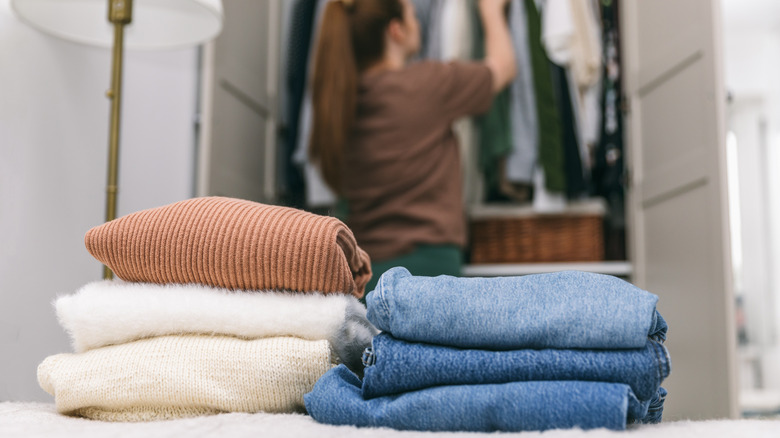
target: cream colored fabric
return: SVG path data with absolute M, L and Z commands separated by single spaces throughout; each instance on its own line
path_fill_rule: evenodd
M 225 412 L 299 412 L 304 410 L 303 395 L 311 390 L 318 379 L 333 366 L 329 341 L 311 341 L 288 337 L 277 337 L 249 341 L 225 336 L 164 336 L 96 349 L 77 354 L 61 354 L 47 358 L 38 368 L 38 381 L 43 389 L 54 396 L 59 413 L 112 421 L 143 421 L 195 416 Z
M 570 0 L 575 35 L 573 43 L 573 58 L 572 67 L 575 81 L 581 93 L 596 84 L 600 77 L 602 64 L 601 59 L 602 50 L 597 19 L 588 0 Z
M 84 286 L 74 294 L 60 297 L 55 302 L 56 312 L 62 326 L 71 336 L 74 351 L 78 353 L 105 346 L 119 344 L 156 336 L 187 334 L 225 335 L 249 339 L 282 336 L 291 336 L 305 339 L 330 341 L 340 361 L 359 373 L 362 369 L 361 355 L 378 331 L 366 320 L 366 309 L 353 295 L 279 292 L 267 291 L 234 291 L 200 285 L 133 283 L 114 280 L 94 282 Z
M 385 428 L 361 428 L 353 426 L 335 426 L 318 423 L 308 416 L 299 414 L 253 414 L 235 413 L 150 423 L 115 423 L 91 421 L 59 415 L 51 404 L 38 403 L 0 402 L 0 437 L 5 438 L 247 438 L 428 438 L 692 438 L 777 438 L 780 434 L 780 420 L 769 419 L 697 421 L 665 421 L 661 424 L 643 425 L 634 425 L 628 431 L 566 429 L 537 432 L 499 433 L 429 432 L 401 431 Z
M 588 0 L 547 0 L 542 11 L 542 40 L 549 58 L 558 65 L 571 69 L 574 81 L 578 90 L 582 91 L 592 86 L 598 81 L 601 70 L 601 45 L 599 37 L 598 25 L 592 9 L 588 4 Z

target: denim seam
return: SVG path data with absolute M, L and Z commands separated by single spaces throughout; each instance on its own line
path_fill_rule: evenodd
M 660 385 L 663 379 L 663 368 L 662 359 L 659 354 L 659 350 L 657 345 L 654 341 L 650 340 L 654 352 L 656 357 L 657 369 L 658 374 L 657 375 L 658 379 L 657 381 L 658 385 Z
M 659 391 L 657 391 L 656 395 L 658 399 L 657 403 L 654 404 L 651 402 L 648 407 L 648 414 L 651 412 L 656 412 L 663 411 L 664 406 L 665 396 L 662 397 L 658 396 Z
M 653 310 L 649 323 L 649 325 L 647 331 L 647 337 L 650 339 L 654 339 L 654 332 L 652 332 L 655 328 L 657 319 L 655 306 L 654 305 Z
M 657 311 L 657 307 L 654 306 L 653 311 L 653 316 L 651 320 L 650 329 L 653 329 L 655 331 L 652 333 L 648 333 L 648 337 L 652 340 L 657 342 L 663 344 L 665 340 L 665 334 L 663 335 L 660 333 L 657 327 L 657 322 L 660 315 L 661 314 Z
M 653 330 L 649 337 L 651 340 L 658 341 L 657 326 L 656 328 L 657 322 L 657 311 L 655 307 L 654 306 L 653 312 L 653 316 L 651 320 L 651 325 L 650 330 Z
M 671 374 L 671 358 L 670 358 L 668 349 L 662 344 L 658 346 L 660 347 L 662 351 L 665 360 L 664 362 L 667 376 Z
M 385 319 L 387 320 L 388 328 L 392 328 L 391 320 L 391 316 L 388 304 L 385 298 L 384 289 L 384 276 L 380 277 L 380 278 L 376 288 L 376 292 L 378 292 L 379 297 L 378 297 L 381 304 L 385 312 Z

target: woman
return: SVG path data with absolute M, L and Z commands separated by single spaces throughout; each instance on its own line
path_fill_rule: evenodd
M 314 64 L 313 95 L 314 113 L 310 155 L 319 165 L 325 181 L 348 205 L 347 221 L 361 247 L 372 257 L 374 278 L 366 290 L 371 291 L 382 273 L 394 266 L 405 266 L 415 275 L 459 275 L 462 261 L 461 249 L 466 237 L 458 145 L 451 129 L 452 122 L 461 117 L 486 112 L 494 95 L 510 83 L 515 73 L 515 60 L 504 12 L 507 0 L 480 0 L 479 8 L 485 30 L 486 58 L 480 62 L 420 62 L 407 65 L 408 60 L 420 49 L 420 29 L 410 0 L 331 0 L 325 10 Z

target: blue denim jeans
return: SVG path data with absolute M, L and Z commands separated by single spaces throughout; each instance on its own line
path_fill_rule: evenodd
M 342 364 L 326 373 L 304 397 L 307 412 L 318 422 L 337 425 L 352 425 L 366 427 L 387 427 L 403 430 L 438 431 L 521 431 L 579 427 L 583 429 L 604 428 L 619 430 L 625 429 L 627 423 L 659 421 L 662 406 L 657 403 L 666 393 L 661 389 L 652 401 L 640 403 L 627 385 L 616 383 L 571 381 L 519 382 L 499 384 L 440 386 L 402 394 L 364 400 L 361 394 L 361 383 L 357 376 Z
M 499 351 L 460 349 L 430 344 L 412 343 L 396 339 L 385 332 L 375 336 L 369 354 L 364 356 L 364 361 L 367 365 L 362 383 L 362 396 L 367 399 L 445 385 L 491 384 L 526 381 L 575 380 L 620 383 L 628 385 L 639 400 L 648 401 L 656 395 L 663 380 L 670 374 L 670 363 L 668 353 L 663 345 L 648 339 L 644 348 L 616 350 L 530 349 Z
M 404 340 L 460 347 L 502 350 L 530 348 L 580 348 L 597 349 L 644 348 L 648 337 L 658 341 L 665 341 L 666 323 L 656 310 L 658 297 L 616 277 L 591 273 L 571 271 L 515 277 L 479 278 L 461 278 L 448 276 L 428 277 L 412 276 L 405 268 L 399 267 L 385 272 L 380 278 L 377 286 L 367 297 L 367 318 L 378 328 Z

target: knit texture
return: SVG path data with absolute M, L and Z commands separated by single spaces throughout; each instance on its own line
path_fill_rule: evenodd
M 230 337 L 212 336 L 165 336 L 97 349 L 78 354 L 62 354 L 49 357 L 38 367 L 38 380 L 41 387 L 54 396 L 57 409 L 60 413 L 110 421 L 143 421 L 193 416 L 226 412 L 301 412 L 304 408 L 303 395 L 311 390 L 318 379 L 333 366 L 328 342 L 281 337 L 247 341 Z
M 258 292 L 239 292 L 199 285 L 163 285 L 117 281 L 99 281 L 85 285 L 75 294 L 59 297 L 54 304 L 61 325 L 70 335 L 75 352 L 157 336 L 181 334 L 219 334 L 251 339 L 279 336 L 291 336 L 312 340 L 329 340 L 340 361 L 355 372 L 362 373 L 361 357 L 364 349 L 370 346 L 372 337 L 379 332 L 366 320 L 366 309 L 354 296 L 339 294 L 307 294 L 266 291 Z
M 207 197 L 187 200 L 161 207 L 140 211 L 90 229 L 85 236 L 86 247 L 93 256 L 113 270 L 120 279 L 133 282 L 200 284 L 231 289 L 261 290 L 266 289 L 302 291 L 340 292 L 362 297 L 365 285 L 371 277 L 369 256 L 358 247 L 352 232 L 338 219 L 317 215 L 291 208 L 267 205 L 231 198 Z

